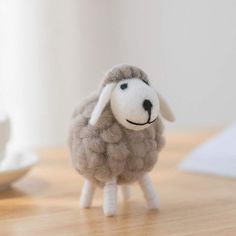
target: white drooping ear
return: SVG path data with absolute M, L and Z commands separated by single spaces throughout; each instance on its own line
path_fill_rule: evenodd
M 108 83 L 103 89 L 101 93 L 97 103 L 91 115 L 89 122 L 90 125 L 95 125 L 97 122 L 105 107 L 108 103 L 110 100 L 111 95 L 114 88 L 116 84 L 117 83 Z
M 157 92 L 158 98 L 159 98 L 160 106 L 160 111 L 162 116 L 167 120 L 171 122 L 174 122 L 175 121 L 175 117 L 170 107 L 166 101 L 165 100 L 160 93 Z

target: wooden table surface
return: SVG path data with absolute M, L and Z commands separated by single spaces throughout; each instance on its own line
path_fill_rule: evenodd
M 8 191 L 0 194 L 0 236 L 17 235 L 31 236 L 76 235 L 136 235 L 194 235 L 198 236 L 205 235 L 236 235 L 236 181 L 224 178 L 195 174 L 189 174 L 178 171 L 177 167 L 179 163 L 191 149 L 215 133 L 211 131 L 185 132 L 167 135 L 167 145 L 161 154 L 158 164 L 151 174 L 156 190 L 159 194 L 161 201 L 161 208 L 158 212 L 146 210 L 145 203 L 140 190 L 136 183 L 133 187 L 132 197 L 129 203 L 123 203 L 120 197 L 119 202 L 119 212 L 117 217 L 113 218 L 104 217 L 101 209 L 102 197 L 102 190 L 97 191 L 93 208 L 80 210 L 79 205 L 79 197 L 82 183 L 82 179 L 71 167 L 65 149 L 51 149 L 40 151 L 41 161 L 27 176 L 17 183 Z

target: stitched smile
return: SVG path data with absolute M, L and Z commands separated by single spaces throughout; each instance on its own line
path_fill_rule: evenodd
M 126 120 L 126 121 L 134 125 L 139 125 L 140 126 L 148 124 L 150 124 L 156 121 L 156 119 L 152 120 L 154 121 L 150 121 L 143 123 L 138 123 L 131 121 L 127 119 Z

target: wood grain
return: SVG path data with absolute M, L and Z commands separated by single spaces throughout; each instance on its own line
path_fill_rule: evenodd
M 82 179 L 73 169 L 70 164 L 67 152 L 62 148 L 49 149 L 40 151 L 41 161 L 26 177 L 17 183 L 8 191 L 0 194 L 0 236 L 16 235 L 33 236 L 41 235 L 45 236 L 62 235 L 98 235 L 156 235 L 190 235 L 195 236 L 208 235 L 236 235 L 236 182 L 230 179 L 196 174 L 189 174 L 178 171 L 177 167 L 179 163 L 191 149 L 215 133 L 214 131 L 183 132 L 167 135 L 167 146 L 161 154 L 158 164 L 151 174 L 156 190 L 160 194 L 161 208 L 159 212 L 146 210 L 142 194 L 136 183 L 132 189 L 132 197 L 129 203 L 123 203 L 120 197 L 119 202 L 119 212 L 117 217 L 113 218 L 104 217 L 101 209 L 102 199 L 102 190 L 97 191 L 93 208 L 83 210 L 79 209 L 79 197 L 82 183 Z

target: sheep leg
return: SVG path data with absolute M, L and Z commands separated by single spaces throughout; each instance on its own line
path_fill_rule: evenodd
M 121 186 L 121 190 L 122 194 L 124 200 L 127 201 L 129 200 L 131 195 L 131 191 L 130 186 L 126 185 L 122 185 L 124 186 Z
M 104 187 L 103 194 L 104 192 L 103 201 L 103 210 L 105 215 L 108 216 L 112 216 L 116 215 L 117 209 L 117 183 L 116 178 L 112 178 L 110 181 L 106 182 Z
M 154 190 L 150 177 L 146 174 L 144 174 L 138 181 L 141 188 L 143 192 L 145 198 L 147 202 L 147 205 L 149 209 L 158 209 L 160 204 L 159 203 L 159 199 Z
M 81 194 L 80 200 L 80 204 L 81 208 L 89 208 L 91 206 L 93 198 L 95 191 L 95 187 L 89 180 L 85 179 Z

